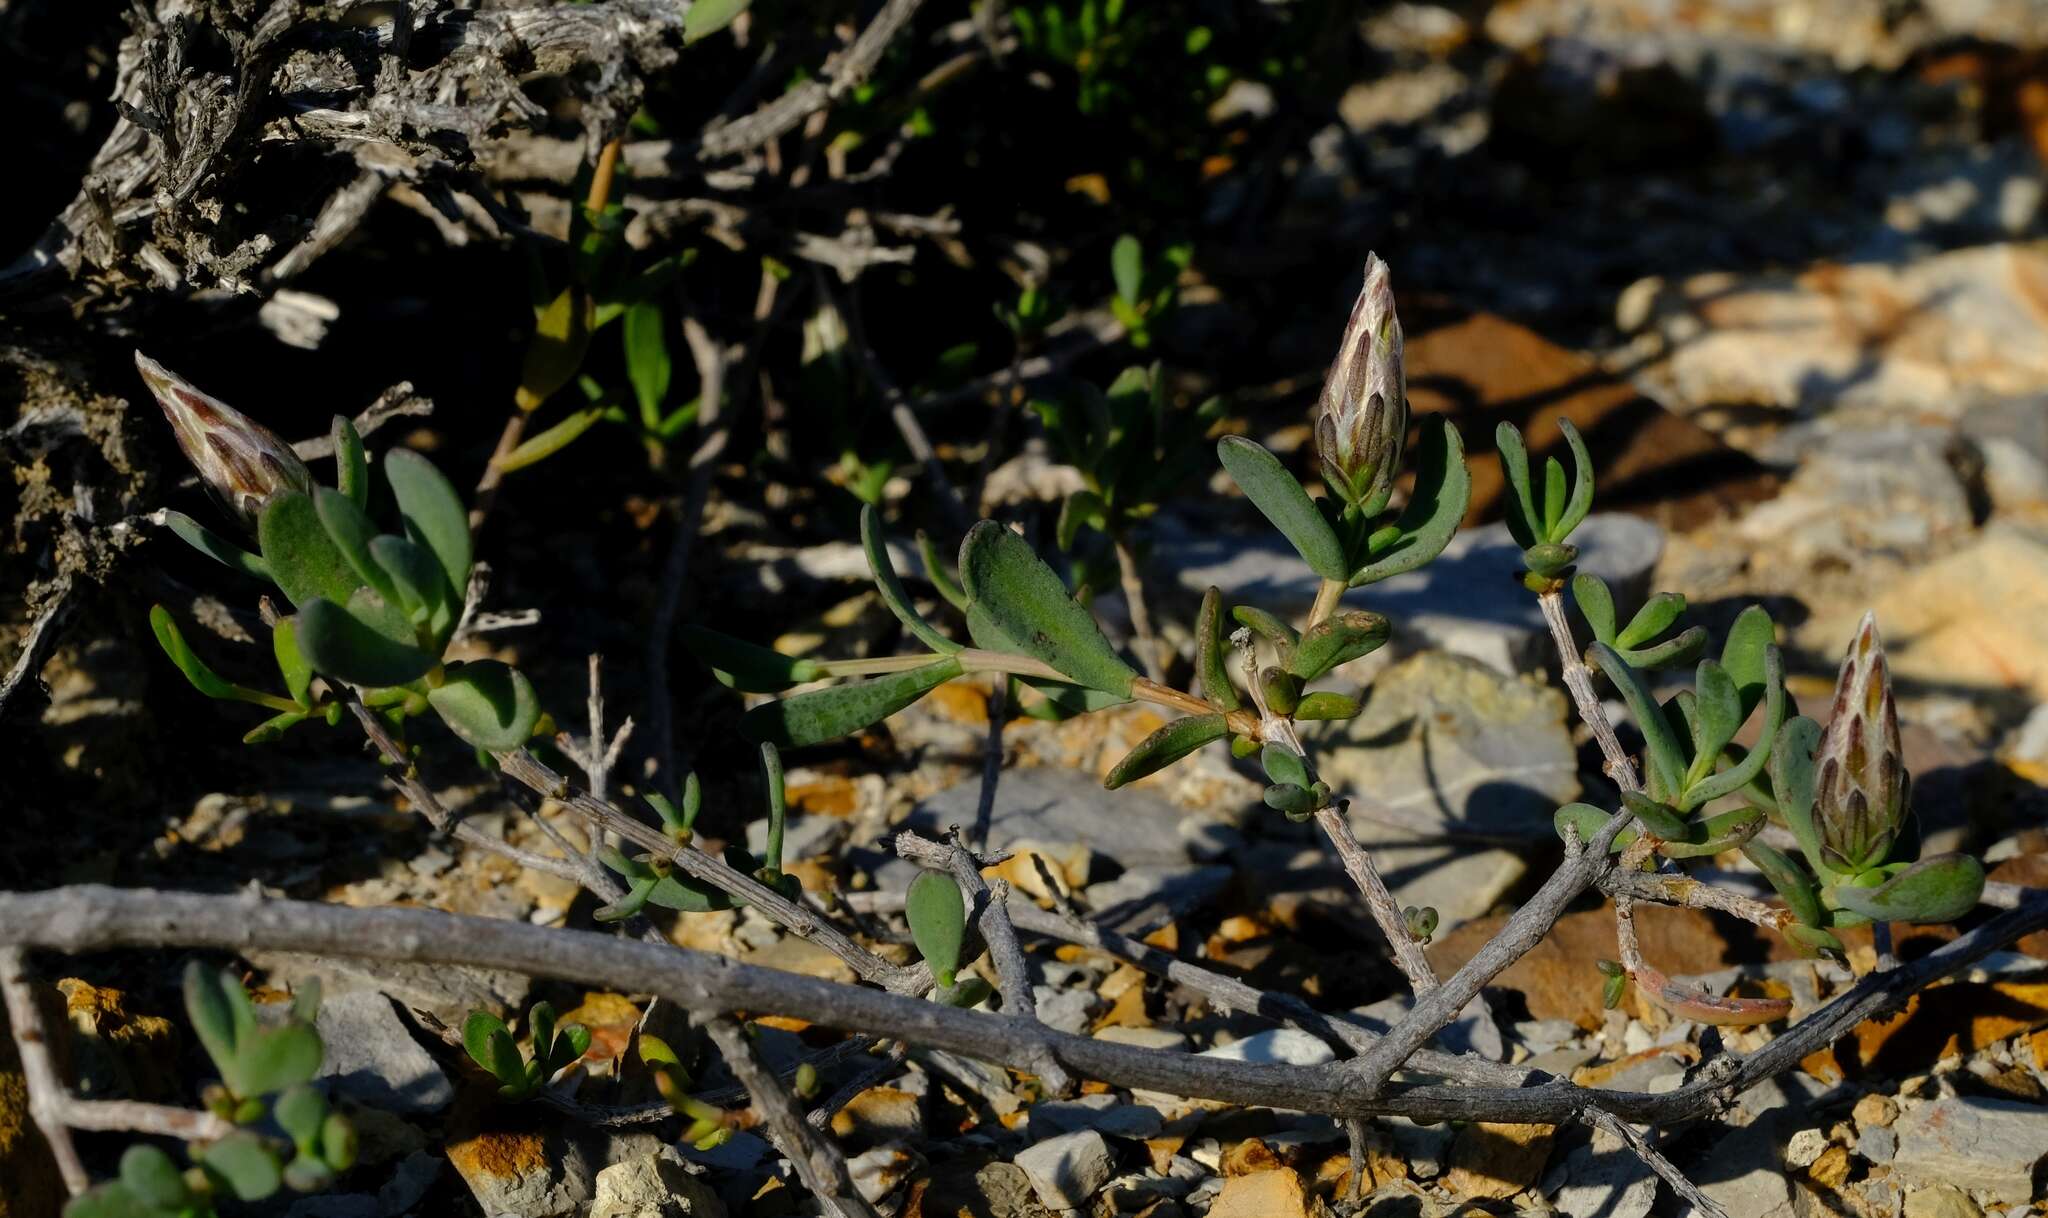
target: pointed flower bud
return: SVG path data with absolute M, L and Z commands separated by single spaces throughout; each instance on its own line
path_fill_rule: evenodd
M 1843 662 L 1836 685 L 1831 718 L 1816 750 L 1815 824 L 1827 865 L 1854 874 L 1882 862 L 1907 812 L 1910 780 L 1905 768 L 1888 668 L 1873 613 L 1865 615 Z
M 1399 466 L 1409 421 L 1403 365 L 1403 336 L 1396 312 L 1388 265 L 1374 254 L 1368 254 L 1363 288 L 1352 311 L 1338 354 L 1328 374 L 1319 402 L 1315 430 L 1317 451 L 1331 488 L 1347 502 L 1376 509 L 1385 503 Z
M 315 487 L 310 472 L 288 443 L 266 428 L 196 387 L 138 351 L 135 358 L 139 371 L 170 422 L 179 446 L 217 502 L 253 534 L 262 507 L 276 494 L 290 489 L 310 494 Z

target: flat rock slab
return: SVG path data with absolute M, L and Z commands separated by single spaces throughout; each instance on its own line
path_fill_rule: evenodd
M 1578 797 L 1577 756 L 1566 724 L 1567 706 L 1563 693 L 1532 678 L 1506 676 L 1473 660 L 1440 652 L 1425 652 L 1387 668 L 1370 687 L 1362 714 L 1315 733 L 1319 773 L 1338 793 L 1351 797 L 1352 830 L 1365 842 L 1400 841 L 1400 834 L 1434 836 L 1459 832 L 1496 837 L 1551 838 L 1554 809 Z
M 1957 1096 L 1934 1101 L 1911 1110 L 1897 1121 L 1898 1147 L 1892 1168 L 1904 1178 L 1932 1185 L 1952 1185 L 1996 1202 L 2020 1206 L 2039 1196 L 2044 1160 L 2048 1160 L 2048 1107 L 2014 1100 Z
M 1389 617 L 1397 638 L 1412 646 L 1434 647 L 1472 657 L 1504 673 L 1530 672 L 1550 662 L 1551 645 L 1535 599 L 1512 579 L 1521 570 L 1520 551 L 1503 523 L 1461 530 L 1437 559 L 1421 569 L 1352 592 L 1346 600 Z M 1182 585 L 1197 595 L 1213 584 L 1224 592 L 1226 605 L 1250 604 L 1284 616 L 1299 616 L 1311 606 L 1320 581 L 1285 540 L 1268 532 L 1243 537 L 1174 533 L 1163 519 L 1154 551 L 1156 569 L 1177 571 Z M 1581 549 L 1577 567 L 1608 581 L 1621 605 L 1632 607 L 1641 600 L 1649 574 L 1664 551 L 1664 531 L 1656 524 L 1630 515 L 1596 514 L 1581 524 L 1570 540 Z
M 1052 846 L 1080 843 L 1128 868 L 1159 867 L 1178 869 L 1190 862 L 1190 843 L 1200 843 L 1206 835 L 1234 832 L 1221 822 L 1183 811 L 1158 794 L 1141 788 L 1107 791 L 1095 777 L 1073 771 L 1047 767 L 1004 771 L 993 804 L 988 848 L 1003 849 L 1023 841 Z M 914 808 L 902 826 L 932 837 L 954 824 L 971 833 L 975 823 L 981 784 L 977 777 L 937 793 Z
M 432 1113 L 446 1107 L 454 1098 L 453 1086 L 434 1059 L 413 1038 L 390 999 L 371 990 L 337 994 L 321 1002 L 316 1024 L 326 1048 L 321 1077 L 334 1092 L 369 1106 L 396 1113 Z
M 1039 1200 L 1049 1208 L 1057 1210 L 1076 1210 L 1087 1206 L 1093 1195 L 1113 1174 L 1114 1156 L 1103 1135 L 1093 1130 L 1081 1130 L 1040 1141 L 1018 1154 L 1013 1161 L 1027 1176 Z

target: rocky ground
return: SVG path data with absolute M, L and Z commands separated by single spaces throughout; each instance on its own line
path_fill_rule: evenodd
M 1778 621 L 1806 711 L 1820 714 L 1840 650 L 1866 607 L 1886 631 L 1926 847 L 1979 851 L 2003 882 L 2048 883 L 2048 207 L 2048 14 L 2028 1 L 1513 0 L 1493 5 L 1390 4 L 1363 22 L 1384 71 L 1348 90 L 1338 122 L 1312 135 L 1267 257 L 1287 267 L 1330 244 L 1369 238 L 1423 291 L 1408 332 L 1413 408 L 1452 414 L 1475 458 L 1474 520 L 1441 561 L 1359 600 L 1395 619 L 1395 643 L 1331 679 L 1371 690 L 1365 714 L 1315 742 L 1401 901 L 1440 910 L 1433 960 L 1455 968 L 1556 864 L 1550 810 L 1603 784 L 1532 603 L 1516 595 L 1489 433 L 1506 418 L 1548 450 L 1559 417 L 1587 433 L 1603 478 L 1582 561 L 1628 600 L 1678 590 L 1711 628 L 1760 600 Z M 1273 1218 L 1355 1212 L 1401 1218 L 1484 1211 L 1618 1218 L 1686 1212 L 1620 1144 L 1580 1127 L 1374 1122 L 1355 1165 L 1341 1124 L 1312 1114 L 1216 1109 L 1170 1096 L 1101 1089 L 1054 1101 L 1014 1074 L 913 1047 L 826 1057 L 824 1088 L 870 1079 L 831 1121 L 865 1195 L 895 1216 L 1025 1218 L 1064 1213 Z M 364 1130 L 364 1163 L 336 1193 L 294 1202 L 291 1218 L 465 1214 L 665 1218 L 798 1213 L 774 1149 L 750 1131 L 709 1153 L 589 1119 L 595 1107 L 645 1100 L 614 1063 L 648 996 L 565 992 L 518 977 L 256 958 L 250 977 L 273 993 L 321 976 L 330 1081 Z M 1668 1155 L 1736 1218 L 1966 1218 L 2048 1212 L 2048 936 L 2034 936 L 1742 1097 L 1717 1121 L 1664 1131 Z M 1259 781 L 1214 750 L 1116 794 L 1098 779 L 1161 719 L 1130 708 L 1070 724 L 1010 723 L 990 839 L 1014 888 L 1261 986 L 1383 1019 L 1399 1013 L 1401 983 L 1328 849 L 1258 806 Z M 432 839 L 362 759 L 296 745 L 287 783 L 230 769 L 216 791 L 64 856 L 65 877 L 216 889 L 240 885 L 358 905 L 409 903 L 552 925 L 586 922 L 592 903 L 570 884 Z M 891 829 L 972 821 L 990 708 L 986 690 L 956 683 L 851 748 L 792 768 L 790 851 L 807 888 L 857 912 L 885 907 L 911 873 L 880 844 Z M 1588 903 L 1496 983 L 1488 1016 L 1454 1026 L 1462 1047 L 1601 1086 L 1666 1091 L 1713 1051 L 1755 1049 L 1773 1034 L 1680 1022 L 1637 999 L 1604 1011 L 1593 960 L 1613 954 L 1612 913 Z M 1032 940 L 1040 1014 L 1065 1031 L 1258 1060 L 1327 1061 L 1321 1041 L 1233 1015 L 1098 952 Z M 71 1030 L 65 1052 L 83 1093 L 190 1102 L 169 955 L 90 959 L 44 995 Z M 851 542 L 778 550 L 728 504 L 708 521 L 726 557 L 705 597 L 740 607 L 769 596 L 814 607 L 775 642 L 783 649 L 855 656 L 896 644 Z M 1305 609 L 1315 580 L 1219 483 L 1147 525 L 1154 614 L 1177 640 L 1203 587 Z M 1875 963 L 1868 934 L 1852 941 L 1848 969 L 1804 961 L 1732 920 L 1657 908 L 1642 915 L 1645 954 L 1667 972 L 1813 1009 Z M 73 642 L 53 662 L 43 726 L 70 771 L 141 791 L 128 742 L 144 733 L 134 663 Z M 507 1106 L 444 1033 L 475 1006 L 517 1012 L 542 995 L 597 1035 L 559 1104 Z M 848 981 L 839 961 L 743 911 L 676 919 L 678 943 Z M 0 1064 L 0 1216 L 45 1215 L 56 1185 L 25 1121 L 19 1074 Z M 548 840 L 489 786 L 456 784 L 444 801 L 489 831 L 536 850 Z M 819 1055 L 839 1033 L 769 1017 L 761 1043 L 774 1062 Z M 1029 450 L 989 481 L 1017 500 L 1058 487 Z M 1238 305 L 1196 296 L 1182 341 L 1232 329 Z M 1283 453 L 1309 440 L 1301 418 L 1253 414 L 1252 427 Z M 1321 335 L 1276 338 L 1273 361 L 1319 368 Z M 1711 877 L 1762 895 L 1762 882 L 1731 855 Z M 1907 959 L 1954 934 L 1925 929 L 1899 940 Z M 874 913 L 874 937 L 903 945 L 900 924 Z M 1224 190 L 1210 204 L 1223 224 L 1243 202 Z M 1121 598 L 1105 593 L 1098 613 L 1122 629 Z

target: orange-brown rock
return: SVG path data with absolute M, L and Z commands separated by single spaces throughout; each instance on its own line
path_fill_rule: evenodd
M 1645 514 L 1674 531 L 1689 529 L 1739 506 L 1770 498 L 1779 480 L 1750 457 L 1731 448 L 1697 424 L 1669 412 L 1584 357 L 1498 316 L 1479 314 L 1408 339 L 1405 363 L 1413 413 L 1447 412 L 1463 434 L 1473 479 L 1469 524 L 1500 518 L 1504 482 L 1494 452 L 1495 425 L 1506 420 L 1521 429 L 1531 448 L 1532 463 L 1552 454 L 1571 464 L 1555 420 L 1568 417 L 1586 438 L 1599 478 L 1600 508 Z

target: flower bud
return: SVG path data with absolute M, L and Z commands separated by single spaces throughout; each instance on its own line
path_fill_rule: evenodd
M 1843 662 L 1836 685 L 1831 717 L 1816 750 L 1815 823 L 1826 865 L 1852 874 L 1883 862 L 1907 811 L 1910 780 L 1905 768 L 1888 668 L 1873 614 L 1866 614 Z
M 1371 253 L 1366 263 L 1364 286 L 1354 306 L 1338 354 L 1328 374 L 1319 400 L 1315 431 L 1317 451 L 1333 491 L 1347 502 L 1374 509 L 1385 504 L 1401 459 L 1408 423 L 1402 332 L 1396 313 L 1388 265 Z
M 216 501 L 253 533 L 262 508 L 276 494 L 290 489 L 310 494 L 315 486 L 310 472 L 288 443 L 266 428 L 217 399 L 206 394 L 138 351 L 136 366 L 170 422 L 180 448 Z

